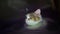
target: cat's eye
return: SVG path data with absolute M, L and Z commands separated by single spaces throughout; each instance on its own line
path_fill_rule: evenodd
M 30 20 L 29 18 L 28 20 Z
M 32 19 L 33 18 L 28 18 L 28 20 Z

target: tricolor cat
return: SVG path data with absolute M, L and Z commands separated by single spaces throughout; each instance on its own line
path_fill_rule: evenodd
M 44 27 L 48 24 L 47 23 L 42 17 L 41 15 L 41 11 L 42 10 L 38 9 L 34 12 L 26 14 L 26 18 L 27 17 L 25 21 L 26 23 L 25 27 L 28 29 L 34 30 L 40 28 Z

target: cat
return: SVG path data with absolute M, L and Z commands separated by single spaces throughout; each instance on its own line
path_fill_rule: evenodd
M 46 27 L 47 23 L 47 21 L 42 18 L 41 11 L 42 10 L 38 9 L 36 11 L 26 14 L 26 20 L 25 18 L 26 25 L 25 23 L 25 28 L 29 29 L 34 30 L 41 28 Z

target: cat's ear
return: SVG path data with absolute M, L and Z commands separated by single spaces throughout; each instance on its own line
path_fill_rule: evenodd
M 41 11 L 42 10 L 38 9 L 33 13 L 40 15 Z

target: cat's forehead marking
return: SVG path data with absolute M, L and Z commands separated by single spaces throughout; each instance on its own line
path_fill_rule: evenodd
M 29 18 L 35 15 L 34 13 L 30 13 L 25 16 L 28 18 Z

